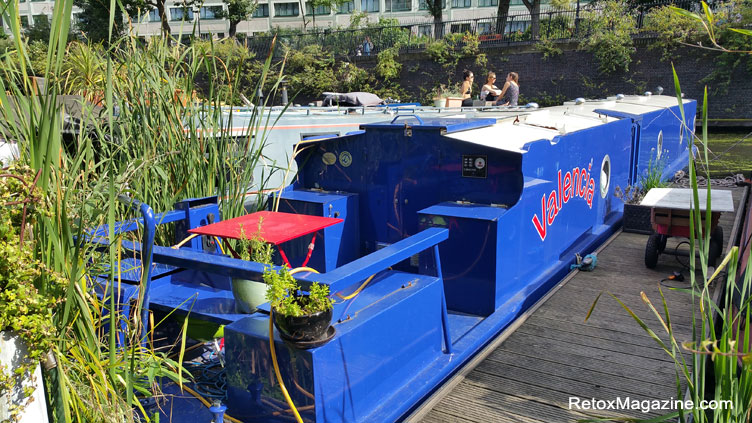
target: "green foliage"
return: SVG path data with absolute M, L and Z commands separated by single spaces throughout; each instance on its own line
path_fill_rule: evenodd
M 359 28 L 364 21 L 367 22 L 368 18 L 368 12 L 359 11 L 353 11 L 350 15 L 350 19 L 348 29 L 355 29 Z
M 50 34 L 50 24 L 46 16 L 42 15 L 41 17 L 36 17 L 34 20 L 34 24 L 25 31 L 25 35 L 28 42 L 40 41 L 46 44 L 49 40 Z
M 264 281 L 268 286 L 266 298 L 275 311 L 283 315 L 298 317 L 328 310 L 333 307 L 332 301 L 329 297 L 329 286 L 325 284 L 322 285 L 315 282 L 311 285 L 308 295 L 300 295 L 298 292 L 300 288 L 286 267 L 282 267 L 277 271 L 270 267 L 266 269 L 263 275 Z
M 669 61 L 675 57 L 675 49 L 682 44 L 693 42 L 698 39 L 704 32 L 701 24 L 695 20 L 686 16 L 675 13 L 670 6 L 663 6 L 650 9 L 645 18 L 645 24 L 642 31 L 651 32 L 657 35 L 656 40 L 649 45 L 650 49 L 660 50 L 662 60 Z
M 606 0 L 601 10 L 585 12 L 583 25 L 588 36 L 581 41 L 580 47 L 594 54 L 599 63 L 599 68 L 602 73 L 612 73 L 620 71 L 624 72 L 628 71 L 634 49 L 631 35 L 636 23 L 626 3 L 618 0 Z
M 560 14 L 551 18 L 541 19 L 540 24 L 540 40 L 548 40 L 568 38 L 574 36 L 575 26 L 574 18 L 568 14 Z
M 551 58 L 562 54 L 562 50 L 550 39 L 546 38 L 542 38 L 536 45 L 536 49 L 542 53 L 544 59 Z
M 480 44 L 479 35 L 467 32 L 459 39 L 462 45 L 461 49 L 461 53 L 463 57 L 472 57 L 478 55 L 480 50 L 479 49 Z
M 531 97 L 529 100 L 527 99 L 523 102 L 521 97 L 518 104 L 524 104 L 528 102 L 533 102 L 537 103 L 541 107 L 546 107 L 560 105 L 568 99 L 566 95 L 560 93 L 556 94 L 549 94 L 546 90 L 538 93 L 537 97 Z
M 395 79 L 399 77 L 402 66 L 396 59 L 398 57 L 399 49 L 398 47 L 391 47 L 393 48 L 385 49 L 378 53 L 378 63 L 376 67 L 377 76 L 378 75 L 386 80 Z
M 62 68 L 62 77 L 64 81 L 64 93 L 69 94 L 82 95 L 86 96 L 87 100 L 95 103 L 100 100 L 105 90 L 106 74 L 106 68 L 107 64 L 104 50 L 101 44 L 85 44 L 81 42 L 72 42 L 67 45 L 66 54 Z
M 0 55 L 4 54 L 8 49 L 12 49 L 14 45 L 14 41 L 6 37 L 0 37 Z
M 463 93 L 461 93 L 458 85 L 450 84 L 449 85 L 443 84 L 439 84 L 426 92 L 422 99 L 422 103 L 431 104 L 435 100 L 450 97 L 461 97 Z
M 289 54 L 286 69 L 286 73 L 289 75 L 291 84 L 295 91 L 300 91 L 305 94 L 316 96 L 320 95 L 323 91 L 331 91 L 335 90 L 338 82 L 333 69 L 335 62 L 334 58 L 332 54 L 323 50 L 321 46 L 317 45 L 308 45 L 297 51 L 293 51 Z
M 665 168 L 665 159 L 654 159 L 651 157 L 645 170 L 639 177 L 639 183 L 642 189 L 646 192 L 653 188 L 660 188 L 668 186 L 670 184 L 663 180 L 663 172 Z
M 638 183 L 635 185 L 628 185 L 623 190 L 620 186 L 616 186 L 614 195 L 627 204 L 639 204 L 648 192 L 654 188 L 661 188 L 669 186 L 670 182 L 662 180 L 665 167 L 665 160 L 661 159 L 655 159 L 651 157 L 646 168 L 638 177 Z
M 670 8 L 678 16 L 692 20 L 696 25 L 700 25 L 704 32 L 703 37 L 707 39 L 706 48 L 720 52 L 718 56 L 711 58 L 716 65 L 710 75 L 702 80 L 702 82 L 714 82 L 714 91 L 725 93 L 729 88 L 732 76 L 738 67 L 744 65 L 748 74 L 752 73 L 752 31 L 747 29 L 752 22 L 752 5 L 748 1 L 738 0 L 733 0 L 715 5 L 712 9 L 703 1 L 703 14 L 692 13 L 675 7 Z
M 31 252 L 3 246 L 0 261 L 13 258 L 8 288 L 2 290 L 0 313 L 14 313 L 14 324 L 40 324 L 37 320 L 21 318 L 23 312 L 41 309 L 51 321 L 54 334 L 41 328 L 33 334 L 46 338 L 34 342 L 40 349 L 49 345 L 58 367 L 45 371 L 45 387 L 54 421 L 129 422 L 149 416 L 142 410 L 139 418 L 133 410 L 141 404 L 134 395 L 158 396 L 160 376 L 180 381 L 184 375 L 180 363 L 144 344 L 143 328 L 150 341 L 156 325 L 141 321 L 143 298 L 136 298 L 127 317 L 121 313 L 113 295 L 95 296 L 93 282 L 105 277 L 108 293 L 120 279 L 121 239 L 140 240 L 140 233 L 104 235 L 110 243 L 97 249 L 84 242 L 84 231 L 106 223 L 111 231 L 117 222 L 135 217 L 118 199 L 119 194 L 145 202 L 158 211 L 171 209 L 177 199 L 221 194 L 221 214 L 227 219 L 242 213 L 245 190 L 264 189 L 264 177 L 251 179 L 267 136 L 256 128 L 265 126 L 257 114 L 250 119 L 247 139 L 238 142 L 222 124 L 220 104 L 229 100 L 238 87 L 237 69 L 227 70 L 216 54 L 222 45 L 200 51 L 154 38 L 143 44 L 132 36 L 116 40 L 105 56 L 100 49 L 78 43 L 65 48 L 72 7 L 71 0 L 58 0 L 55 5 L 50 42 L 25 44 L 20 36 L 14 36 L 12 48 L 0 58 L 0 113 L 4 136 L 18 141 L 22 153 L 18 163 L 30 167 L 38 177 L 36 198 L 44 199 L 45 215 L 17 226 Z M 81 89 L 102 87 L 103 109 L 94 111 L 85 101 L 80 105 L 86 129 L 73 136 L 69 143 L 62 142 L 63 124 L 59 95 L 66 84 Z M 188 98 L 201 71 L 206 78 L 205 103 L 197 103 Z M 31 71 L 47 79 L 46 92 L 30 96 L 28 86 Z M 270 60 L 261 65 L 255 77 L 263 81 L 269 73 Z M 13 212 L 0 197 L 0 214 Z M 175 240 L 166 233 L 159 233 L 161 243 Z M 13 292 L 23 292 L 23 303 L 15 302 Z M 62 296 L 65 300 L 39 307 L 39 301 L 54 301 Z M 20 30 L 15 19 L 8 21 L 16 35 Z M 227 84 L 218 88 L 221 71 Z M 26 266 L 27 258 L 43 265 Z M 18 280 L 32 281 L 22 286 Z
M 108 45 L 110 38 L 109 30 L 110 12 L 110 1 L 106 0 L 74 0 L 74 4 L 83 11 L 77 16 L 79 20 L 75 26 L 84 34 L 85 40 L 92 44 L 102 43 Z M 112 39 L 113 41 L 120 37 L 124 30 L 123 12 L 121 8 L 116 6 L 114 13 L 114 17 Z
M 201 82 L 197 88 L 201 95 L 210 97 L 215 94 L 202 90 L 208 85 L 216 89 L 222 97 L 229 97 L 228 102 L 232 104 L 241 104 L 239 94 L 243 94 L 249 97 L 254 95 L 253 91 L 259 80 L 263 66 L 263 61 L 251 62 L 255 55 L 232 38 L 219 41 L 210 40 L 193 42 L 193 46 L 197 62 L 203 64 L 196 69 L 196 79 Z
M 379 51 L 390 48 L 394 48 L 398 49 L 407 45 L 412 35 L 409 28 L 400 27 L 400 22 L 396 19 L 380 17 L 378 23 L 369 23 L 364 31 L 364 35 L 369 35 L 374 43 L 374 50 Z
M 338 83 L 337 91 L 341 92 L 364 91 L 363 87 L 367 86 L 372 79 L 371 75 L 365 70 L 352 63 L 346 62 L 339 62 L 338 67 L 335 68 L 335 76 Z M 396 64 L 401 67 L 399 63 Z
M 487 56 L 485 53 L 480 53 L 475 56 L 477 57 L 476 58 L 474 64 L 476 67 L 485 70 L 487 70 L 488 65 L 488 61 Z M 487 72 L 483 71 L 485 72 L 479 72 L 479 74 L 484 74 Z
M 34 41 L 29 43 L 27 47 L 29 55 L 29 61 L 27 62 L 28 68 L 28 72 L 36 76 L 43 76 L 47 71 L 47 43 L 40 41 Z
M 29 233 L 21 234 L 26 231 L 23 225 L 28 224 L 32 225 L 39 219 L 48 218 L 49 214 L 44 199 L 34 184 L 35 173 L 27 167 L 11 167 L 0 172 L 0 305 L 0 331 L 8 331 L 19 336 L 27 347 L 27 355 L 19 360 L 20 365 L 12 369 L 0 367 L 0 394 L 23 391 L 23 400 L 18 412 L 22 409 L 32 392 L 23 388 L 22 382 L 30 378 L 39 360 L 53 347 L 57 332 L 52 319 L 52 312 L 61 300 L 61 288 L 66 284 L 63 280 L 48 269 L 46 265 L 35 258 L 33 239 L 29 239 Z M 37 288 L 43 274 L 52 282 L 51 288 L 45 295 Z
M 570 0 L 551 0 L 550 3 L 551 8 L 555 10 L 565 10 L 570 9 L 572 4 Z
M 367 85 L 364 87 L 366 92 L 370 91 L 374 93 L 383 99 L 391 98 L 397 100 L 405 99 L 410 97 L 405 89 L 398 84 L 394 83 L 388 83 L 375 87 L 371 87 Z
M 744 69 L 748 78 L 752 77 L 752 57 L 743 55 L 733 52 L 734 51 L 752 50 L 752 38 L 742 33 L 729 30 L 721 31 L 718 41 L 731 51 L 727 52 L 722 52 L 713 58 L 714 63 L 714 67 L 711 73 L 700 81 L 703 83 L 713 83 L 713 93 L 717 93 L 726 94 L 731 86 L 733 76 L 737 69 Z
M 460 59 L 474 56 L 476 65 L 483 67 L 487 66 L 487 58 L 484 54 L 480 54 L 480 44 L 478 35 L 467 33 L 453 33 L 447 34 L 444 38 L 436 40 L 427 44 L 426 49 L 426 54 L 435 62 L 441 65 L 446 74 L 446 78 L 438 78 L 438 80 L 450 81 L 456 78 L 455 71 Z M 435 81 L 437 75 L 433 75 Z
M 449 45 L 444 39 L 440 39 L 435 41 L 428 44 L 425 51 L 428 56 L 435 62 L 443 65 L 451 62 L 452 58 L 452 53 L 451 49 Z
M 241 259 L 243 260 L 256 262 L 271 265 L 274 252 L 273 245 L 264 241 L 260 236 L 262 223 L 263 219 L 260 219 L 256 230 L 257 231 L 248 238 L 245 231 L 241 224 L 241 237 L 237 244 L 238 251 Z

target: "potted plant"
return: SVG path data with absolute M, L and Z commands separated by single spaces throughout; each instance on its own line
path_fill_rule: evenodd
M 456 87 L 452 88 L 448 87 L 444 84 L 441 84 L 433 90 L 433 99 L 435 107 L 461 107 L 463 98 L 462 99 L 462 94 Z
M 270 304 L 274 315 L 274 323 L 283 339 L 302 346 L 313 346 L 314 343 L 325 342 L 333 335 L 329 329 L 332 316 L 333 305 L 329 295 L 329 286 L 314 282 L 307 294 L 301 293 L 298 285 L 288 269 L 283 266 L 278 272 L 270 267 L 264 273 L 263 277 L 268 287 L 266 297 Z
M 623 231 L 633 233 L 645 234 L 649 235 L 653 233 L 651 221 L 651 207 L 639 205 L 643 198 L 652 188 L 659 188 L 668 186 L 670 183 L 662 180 L 664 165 L 662 160 L 651 160 L 648 163 L 648 167 L 639 179 L 638 184 L 634 185 L 629 185 L 624 189 L 618 186 L 615 189 L 615 196 L 624 202 L 623 221 Z
M 239 311 L 243 313 L 251 313 L 255 312 L 258 306 L 266 302 L 266 298 L 267 285 L 262 281 L 257 281 L 240 278 L 232 278 L 232 291 Z M 238 254 L 242 260 L 258 262 L 269 265 L 272 265 L 273 246 L 263 241 L 260 237 L 261 223 L 259 220 L 259 226 L 256 233 L 250 238 L 247 237 L 243 228 L 241 226 L 241 237 L 238 243 Z

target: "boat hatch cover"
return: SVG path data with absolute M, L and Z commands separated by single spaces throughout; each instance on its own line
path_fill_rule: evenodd
M 599 109 L 595 109 L 594 112 L 600 114 L 621 119 L 626 118 L 631 119 L 635 121 L 641 121 L 643 116 L 635 114 L 617 110 Z
M 451 133 L 486 127 L 496 124 L 497 120 L 489 118 L 422 118 L 416 115 L 398 115 L 392 121 L 363 124 L 359 127 L 362 129 L 377 128 L 393 128 L 397 129 L 402 128 L 409 127 L 413 130 L 439 130 L 442 134 Z

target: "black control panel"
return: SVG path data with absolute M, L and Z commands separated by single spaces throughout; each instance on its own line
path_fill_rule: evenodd
M 462 155 L 462 177 L 477 178 L 487 178 L 487 155 Z

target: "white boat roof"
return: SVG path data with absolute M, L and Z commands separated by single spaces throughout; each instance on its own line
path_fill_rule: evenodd
M 658 95 L 650 96 L 625 96 L 619 99 L 615 97 L 601 100 L 590 100 L 574 102 L 567 102 L 562 105 L 526 112 L 515 116 L 499 118 L 496 124 L 486 127 L 447 134 L 449 138 L 504 150 L 524 153 L 526 144 L 534 141 L 543 140 L 553 141 L 555 137 L 602 125 L 619 119 L 594 112 L 601 109 L 638 115 L 678 105 L 675 97 Z M 691 100 L 684 100 L 685 104 Z

